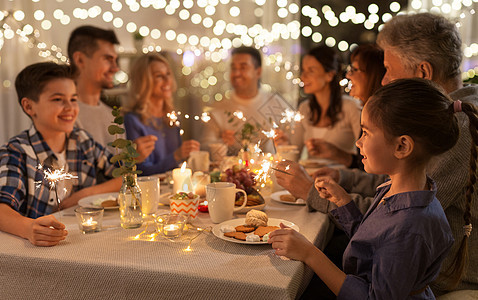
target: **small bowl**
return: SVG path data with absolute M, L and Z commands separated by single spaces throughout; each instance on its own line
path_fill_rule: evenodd
M 158 229 L 165 237 L 170 238 L 175 238 L 179 237 L 183 234 L 184 226 L 186 222 L 186 217 L 182 215 L 176 214 L 163 214 L 156 217 L 155 221 L 158 227 Z

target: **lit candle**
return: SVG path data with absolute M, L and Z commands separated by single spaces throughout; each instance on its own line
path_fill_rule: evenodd
M 173 173 L 172 174 L 174 183 L 173 184 L 173 193 L 177 193 L 181 191 L 183 191 L 183 186 L 185 182 L 189 179 L 189 181 L 192 174 L 192 170 L 188 168 L 186 168 L 186 162 L 184 162 L 181 168 L 179 168 L 173 169 Z
M 98 222 L 91 219 L 93 218 L 90 218 L 83 222 L 81 224 L 84 232 L 87 232 L 96 231 Z
M 168 237 L 175 237 L 179 235 L 179 226 L 175 224 L 164 225 L 163 231 L 164 235 Z

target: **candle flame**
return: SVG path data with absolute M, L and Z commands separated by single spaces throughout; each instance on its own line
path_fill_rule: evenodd
M 183 162 L 183 163 L 180 170 L 181 173 L 184 173 L 186 169 L 186 162 Z

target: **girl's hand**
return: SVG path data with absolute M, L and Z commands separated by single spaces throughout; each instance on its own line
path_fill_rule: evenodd
M 350 195 L 339 185 L 330 177 L 326 176 L 321 177 L 317 177 L 315 180 L 315 187 L 318 192 L 320 197 L 324 198 L 334 203 L 339 207 L 343 206 L 349 203 L 351 199 Z
M 275 249 L 275 254 L 278 255 L 287 257 L 291 259 L 302 261 L 304 262 L 308 256 L 316 247 L 310 242 L 301 234 L 293 229 L 288 227 L 281 223 L 280 225 L 281 229 L 278 229 L 270 233 L 268 241 L 269 244 L 272 244 L 272 248 Z

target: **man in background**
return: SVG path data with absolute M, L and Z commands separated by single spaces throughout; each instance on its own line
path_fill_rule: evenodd
M 106 30 L 92 26 L 80 26 L 71 33 L 68 43 L 68 53 L 71 67 L 77 87 L 78 95 L 79 113 L 77 122 L 77 126 L 84 129 L 91 134 L 95 141 L 105 146 L 110 142 L 114 141 L 118 137 L 108 134 L 108 127 L 112 123 L 113 117 L 111 113 L 112 109 L 101 101 L 102 93 L 103 89 L 112 89 L 114 76 L 119 71 L 118 62 L 118 56 L 114 47 L 120 43 L 113 30 Z M 137 145 L 137 150 L 140 156 L 137 160 L 142 161 L 153 151 L 156 138 L 153 136 L 146 136 L 138 138 L 134 141 Z

